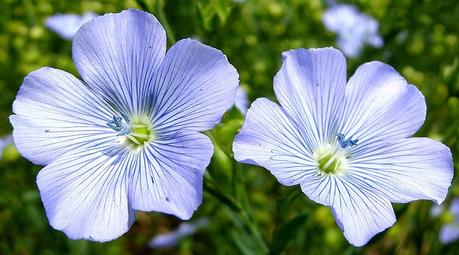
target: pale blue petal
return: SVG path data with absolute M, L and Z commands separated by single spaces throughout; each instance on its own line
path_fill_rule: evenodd
M 451 203 L 450 207 L 450 211 L 455 217 L 457 223 L 459 223 L 459 198 L 455 198 Z
M 13 143 L 13 139 L 11 135 L 6 135 L 8 136 L 5 136 L 1 138 L 0 139 L 0 159 L 2 159 L 3 152 L 9 145 Z
M 391 202 L 404 203 L 420 199 L 427 199 L 432 200 L 439 204 L 445 199 L 449 187 L 454 173 L 451 153 L 448 147 L 439 142 L 426 138 L 407 138 L 399 141 L 389 142 L 381 141 L 353 154 L 350 160 L 348 174 L 355 178 L 367 183 L 376 192 L 390 200 Z
M 357 57 L 360 53 L 363 46 L 363 43 L 358 39 L 346 39 L 339 37 L 337 40 L 337 44 L 340 50 L 342 50 L 344 54 L 348 57 Z
M 276 96 L 282 106 L 295 122 L 308 146 L 312 148 L 316 148 L 332 139 L 336 137 L 338 120 L 342 118 L 341 112 L 344 104 L 344 94 L 346 79 L 346 64 L 344 56 L 337 50 L 332 48 L 326 48 L 322 49 L 313 49 L 307 50 L 303 49 L 291 50 L 283 53 L 283 63 L 281 68 L 274 78 L 274 88 Z
M 245 122 L 239 133 L 236 137 L 233 144 L 233 150 L 235 159 L 240 162 L 262 166 L 269 170 L 278 180 L 281 183 L 288 186 L 298 184 L 317 174 L 316 164 L 312 159 L 312 152 L 305 145 L 300 134 L 295 125 L 283 110 L 276 104 L 265 98 L 260 98 L 255 101 L 248 111 Z
M 166 35 L 164 29 L 154 16 L 145 12 L 131 9 L 115 14 L 105 14 L 86 23 L 77 33 L 73 41 L 73 58 L 76 66 L 82 78 L 93 89 L 103 95 L 118 108 L 126 113 L 141 114 L 149 111 L 152 103 L 148 95 L 149 87 L 154 78 L 154 71 L 160 64 L 165 54 L 166 48 Z
M 182 239 L 193 234 L 201 227 L 208 224 L 206 219 L 204 218 L 192 223 L 184 223 L 186 222 L 181 223 L 177 229 L 168 233 L 155 236 L 149 243 L 149 246 L 153 248 L 168 248 L 173 247 L 179 243 Z
M 327 9 L 323 16 L 323 20 L 325 27 L 331 31 L 339 33 L 344 30 L 346 30 L 350 27 L 354 26 L 358 23 L 358 19 L 359 11 L 352 5 L 341 4 L 339 5 L 335 5 L 334 7 Z
M 459 239 L 459 224 L 455 224 L 457 225 L 446 225 L 441 228 L 440 233 L 440 239 L 441 243 L 446 244 L 450 243 Z
M 249 105 L 249 100 L 246 91 L 241 87 L 240 86 L 237 90 L 235 101 L 235 107 L 244 115 L 245 115 L 248 109 Z
M 334 195 L 331 199 L 332 211 L 338 225 L 342 230 L 345 237 L 352 245 L 359 247 L 365 245 L 373 236 L 383 231 L 394 224 L 396 220 L 394 212 L 391 203 L 385 198 L 373 193 L 364 186 L 353 184 L 351 180 L 345 178 L 336 182 Z
M 178 42 L 170 48 L 159 68 L 155 73 L 155 80 L 152 87 L 153 93 L 152 101 L 154 114 L 152 114 L 157 130 L 167 129 L 170 133 L 183 129 L 201 131 L 210 129 L 221 120 L 223 113 L 233 105 L 236 92 L 239 83 L 237 71 L 228 61 L 225 55 L 218 50 L 191 39 L 186 39 Z
M 323 16 L 323 21 L 326 28 L 337 33 L 337 43 L 339 47 L 344 53 L 346 56 L 355 57 L 359 55 L 364 45 L 367 44 L 377 47 L 381 47 L 383 44 L 383 40 L 379 34 L 379 25 L 377 21 L 371 17 L 359 11 L 355 6 L 344 4 L 338 4 L 327 10 Z
M 48 17 L 45 22 L 45 25 L 50 29 L 61 36 L 63 39 L 71 40 L 77 32 L 82 25 L 93 18 L 98 16 L 94 13 L 89 12 L 82 15 L 70 14 L 59 14 Z
M 52 227 L 63 232 L 71 239 L 87 239 L 100 242 L 112 240 L 120 236 L 128 230 L 135 218 L 135 211 L 130 208 L 128 199 L 129 181 L 129 171 L 136 160 L 136 154 L 125 151 L 116 151 L 107 147 L 102 150 L 87 150 L 66 155 L 58 158 L 40 171 L 37 177 L 37 182 L 49 222 Z
M 342 230 L 347 240 L 352 244 L 356 246 L 364 246 L 373 236 L 391 226 L 395 223 L 396 219 L 390 202 L 383 196 L 374 192 L 370 182 L 359 180 L 346 173 L 340 176 L 332 175 L 318 175 L 311 177 L 306 181 L 301 183 L 301 190 L 312 200 L 327 206 L 331 206 L 336 221 L 338 225 Z
M 97 146 L 99 144 L 116 142 L 116 132 L 107 127 L 106 123 L 116 112 L 102 99 L 94 94 L 79 80 L 69 73 L 51 68 L 42 68 L 29 74 L 24 81 L 13 104 L 13 112 L 16 114 L 9 117 L 14 129 L 13 134 L 15 144 L 20 153 L 29 160 L 36 164 L 47 165 L 57 157 L 76 148 Z
M 170 248 L 175 246 L 181 241 L 184 236 L 183 236 L 177 231 L 171 231 L 173 232 L 158 235 L 153 238 L 149 243 L 149 247 L 154 248 Z
M 426 106 L 424 97 L 416 87 L 408 84 L 402 76 L 390 66 L 380 62 L 370 62 L 359 67 L 346 86 L 346 101 L 345 110 L 341 117 L 342 121 L 340 125 L 339 131 L 347 137 L 352 137 L 359 140 L 359 145 L 354 147 L 355 150 L 364 150 L 366 145 L 370 145 L 377 141 L 385 141 L 393 139 L 405 138 L 414 134 L 424 122 L 426 113 Z
M 209 138 L 202 134 L 193 132 L 194 133 L 176 133 L 168 137 L 159 137 L 151 144 L 149 144 L 141 154 L 138 161 L 133 167 L 133 171 L 130 183 L 130 201 L 133 208 L 137 210 L 146 211 L 157 211 L 175 215 L 182 219 L 189 219 L 200 204 L 202 200 L 202 180 L 205 169 L 209 163 L 213 152 L 213 146 Z
M 435 218 L 439 217 L 442 213 L 443 213 L 444 209 L 443 205 L 435 205 L 431 207 L 430 211 L 430 215 Z

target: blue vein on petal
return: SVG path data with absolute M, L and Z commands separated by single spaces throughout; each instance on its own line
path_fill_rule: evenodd
M 337 139 L 342 148 L 344 149 L 348 147 L 352 147 L 356 145 L 357 145 L 358 139 L 353 140 L 350 138 L 346 140 L 344 135 L 340 133 L 337 133 Z

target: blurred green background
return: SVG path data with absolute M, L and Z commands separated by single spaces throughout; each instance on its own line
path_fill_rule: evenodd
M 301 193 L 299 187 L 282 187 L 269 172 L 261 168 L 239 164 L 232 159 L 231 142 L 244 117 L 234 109 L 225 115 L 224 121 L 209 133 L 217 149 L 205 179 L 205 190 L 203 202 L 191 221 L 204 217 L 209 220 L 209 224 L 190 237 L 184 239 L 177 247 L 168 249 L 151 249 L 146 245 L 153 236 L 174 230 L 181 222 L 174 217 L 156 213 L 138 213 L 137 219 L 129 232 L 117 240 L 107 243 L 68 240 L 64 234 L 51 228 L 48 224 L 34 179 L 41 167 L 33 165 L 19 155 L 12 145 L 7 147 L 0 161 L 0 254 L 262 254 L 270 252 L 276 254 L 458 254 L 459 241 L 446 245 L 439 244 L 438 233 L 442 225 L 452 219 L 446 213 L 435 219 L 429 215 L 433 202 L 421 201 L 395 206 L 398 221 L 392 228 L 374 237 L 367 246 L 358 249 L 349 245 L 336 225 L 329 209 L 314 203 Z M 280 66 L 282 51 L 300 47 L 309 48 L 335 45 L 336 35 L 326 30 L 322 22 L 322 16 L 327 7 L 326 1 L 316 0 L 300 0 L 278 1 L 270 0 L 236 1 L 213 0 L 127 1 L 122 0 L 84 1 L 20 0 L 0 0 L 0 137 L 11 133 L 12 128 L 8 121 L 13 100 L 24 77 L 31 71 L 44 66 L 50 66 L 77 74 L 71 58 L 71 42 L 62 39 L 44 26 L 45 18 L 56 13 L 117 12 L 130 7 L 148 10 L 165 25 L 166 18 L 175 39 L 192 37 L 223 51 L 240 74 L 241 85 L 246 88 L 251 100 L 261 96 L 273 99 L 272 79 Z M 348 2 L 379 21 L 381 34 L 385 43 L 381 49 L 365 48 L 359 58 L 348 59 L 348 75 L 352 74 L 359 65 L 372 60 L 380 60 L 393 66 L 411 83 L 417 85 L 426 97 L 428 108 L 427 121 L 417 135 L 437 139 L 448 145 L 456 156 L 459 151 L 458 135 L 459 121 L 459 7 L 458 1 L 410 0 L 357 0 Z M 459 195 L 459 185 L 456 178 L 453 182 L 446 204 L 454 197 Z

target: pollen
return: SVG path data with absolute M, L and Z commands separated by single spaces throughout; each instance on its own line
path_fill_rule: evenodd
M 317 168 L 320 174 L 330 174 L 339 175 L 345 172 L 347 165 L 347 156 L 346 151 L 343 150 L 336 145 L 330 144 L 326 144 L 315 151 L 313 155 L 315 160 L 317 164 Z

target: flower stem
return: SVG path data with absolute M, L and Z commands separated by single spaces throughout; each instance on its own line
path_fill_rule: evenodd
M 159 16 L 159 19 L 163 26 L 166 32 L 168 41 L 170 45 L 171 45 L 175 44 L 176 40 L 174 33 L 171 28 L 167 20 L 167 16 L 165 15 L 164 8 L 164 2 L 162 1 L 161 0 L 157 6 L 157 12 Z
M 158 18 L 160 22 L 163 26 L 166 32 L 168 41 L 170 45 L 171 45 L 175 44 L 176 40 L 174 33 L 171 28 L 167 20 L 167 17 L 164 11 L 164 1 L 158 1 L 156 4 L 157 8 L 156 9 L 157 15 L 158 13 Z M 153 12 L 152 11 L 148 3 L 144 0 L 135 0 L 140 7 L 144 10 L 149 12 Z

